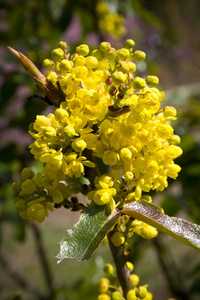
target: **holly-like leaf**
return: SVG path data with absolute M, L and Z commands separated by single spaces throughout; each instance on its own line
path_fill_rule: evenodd
M 67 235 L 65 239 L 60 242 L 60 251 L 57 257 L 58 263 L 62 260 L 66 258 L 75 258 L 81 261 L 85 259 L 89 259 L 98 247 L 106 235 L 119 218 L 121 213 L 115 209 L 112 213 L 107 210 L 105 205 L 102 206 L 94 205 L 82 212 L 79 220 L 71 229 L 67 230 Z
M 156 228 L 188 245 L 195 249 L 200 251 L 200 225 L 195 224 L 180 218 L 172 217 L 167 216 L 169 215 L 164 214 L 162 208 L 158 206 L 148 202 L 144 200 L 140 200 L 126 205 L 122 211 L 122 213 L 130 216 L 140 220 Z

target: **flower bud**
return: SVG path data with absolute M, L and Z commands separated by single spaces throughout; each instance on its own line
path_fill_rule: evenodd
M 106 293 L 108 291 L 109 285 L 109 280 L 106 278 L 101 278 L 98 283 L 97 286 L 97 291 L 100 293 Z
M 107 58 L 112 60 L 113 59 L 117 58 L 116 57 L 116 49 L 112 48 L 110 49 L 106 52 L 106 54 Z
M 54 61 L 58 62 L 63 58 L 64 52 L 61 48 L 56 48 L 58 49 L 54 49 L 51 54 L 51 56 Z
M 104 164 L 108 165 L 113 166 L 117 163 L 119 159 L 119 155 L 115 152 L 111 150 L 108 150 L 104 152 L 103 156 L 103 160 Z
M 19 180 L 15 182 L 14 182 L 12 186 L 13 191 L 19 193 L 21 190 L 21 186 L 22 182 Z
M 63 41 L 61 41 L 58 43 L 58 47 L 62 49 L 62 50 L 66 50 L 67 48 L 67 43 Z
M 86 142 L 81 138 L 74 140 L 72 144 L 72 148 L 77 152 L 82 152 L 87 146 Z
M 131 39 L 127 39 L 124 43 L 124 47 L 128 49 L 130 49 L 134 47 L 135 46 L 135 42 Z
M 147 294 L 147 290 L 145 286 L 140 286 L 136 292 L 137 297 L 141 298 L 139 299 L 144 299 L 145 298 Z
M 54 113 L 55 117 L 57 121 L 62 122 L 69 117 L 69 114 L 68 113 L 65 109 L 59 108 L 55 110 Z
M 118 85 L 122 84 L 126 81 L 127 77 L 127 75 L 121 72 L 114 72 L 112 76 L 113 81 Z
M 116 54 L 118 58 L 119 59 L 123 61 L 129 58 L 130 54 L 129 50 L 125 48 L 123 48 L 118 50 L 117 49 Z
M 34 176 L 35 174 L 36 173 L 29 168 L 27 167 L 23 169 L 21 173 L 22 177 L 25 181 L 27 179 L 32 179 Z
M 34 180 L 28 179 L 24 181 L 21 186 L 22 192 L 28 195 L 32 194 L 36 189 L 35 183 L 32 181 Z
M 173 136 L 169 139 L 169 143 L 173 145 L 179 145 L 181 141 L 181 138 L 177 135 L 171 135 Z
M 85 60 L 85 64 L 88 69 L 97 68 L 98 66 L 98 61 L 96 57 L 92 56 L 88 56 Z
M 108 52 L 107 51 L 111 49 L 111 44 L 107 42 L 101 42 L 99 46 L 99 49 L 104 53 Z
M 131 283 L 133 287 L 136 287 L 139 283 L 140 279 L 139 279 L 138 275 L 134 274 L 131 274 L 130 277 Z
M 104 57 L 104 53 L 101 51 L 97 49 L 96 49 L 92 51 L 92 55 L 98 59 L 98 60 L 102 60 Z
M 64 127 L 62 133 L 65 138 L 71 138 L 75 135 L 76 135 L 75 129 L 72 127 L 68 125 L 69 126 Z
M 61 61 L 59 65 L 61 71 L 69 72 L 72 68 L 72 65 L 70 61 L 66 59 L 65 59 Z
M 18 199 L 20 200 L 16 201 L 14 207 L 17 212 L 20 212 L 26 210 L 27 206 L 27 202 L 23 199 Z
M 120 157 L 122 161 L 127 161 L 131 159 L 132 157 L 132 152 L 127 148 L 122 148 L 120 151 Z
M 127 171 L 124 175 L 124 177 L 126 181 L 130 181 L 134 178 L 134 174 L 130 171 Z
M 120 232 L 114 232 L 114 233 L 111 238 L 111 242 L 117 247 L 122 246 L 120 245 L 124 244 L 125 240 L 124 234 Z
M 56 132 L 55 128 L 54 128 L 51 126 L 47 126 L 44 130 L 43 132 L 44 136 L 48 138 L 53 137 L 55 137 L 57 133 Z
M 143 78 L 139 77 L 135 77 L 133 81 L 133 87 L 135 90 L 139 90 L 144 88 L 146 86 L 146 82 Z
M 106 275 L 113 275 L 114 273 L 114 269 L 112 265 L 108 263 L 107 263 L 104 268 L 105 269 L 103 269 Z
M 134 266 L 131 262 L 127 261 L 126 264 L 130 271 L 131 273 L 133 271 L 134 267 Z
M 138 50 L 134 52 L 133 55 L 133 59 L 137 62 L 139 62 L 145 60 L 146 56 L 145 52 Z
M 109 295 L 107 294 L 100 294 L 97 299 L 98 300 L 110 300 L 111 299 Z
M 88 45 L 84 44 L 79 45 L 81 46 L 76 47 L 76 53 L 78 53 L 80 55 L 84 56 L 88 55 L 89 51 L 89 49 Z
M 128 62 L 127 63 L 129 71 L 129 73 L 132 73 L 136 71 L 136 67 L 135 63 L 134 63 L 130 61 Z
M 44 69 L 48 70 L 52 70 L 53 69 L 55 64 L 52 60 L 48 59 L 46 59 L 43 61 L 43 65 Z
M 136 293 L 134 289 L 132 289 L 128 291 L 127 296 L 127 300 L 137 300 L 137 298 Z
M 116 291 L 111 294 L 111 299 L 114 300 L 123 300 L 124 299 L 122 294 L 118 291 Z
M 163 114 L 165 118 L 169 118 L 168 117 L 172 118 L 176 117 L 177 112 L 175 108 L 171 106 L 166 106 L 163 110 Z
M 152 88 L 158 85 L 159 83 L 159 78 L 156 76 L 152 76 L 148 75 L 146 78 L 146 82 L 148 86 L 148 87 Z

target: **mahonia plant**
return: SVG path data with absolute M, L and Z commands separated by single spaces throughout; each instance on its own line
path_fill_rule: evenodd
M 41 161 L 44 166 L 43 171 L 35 175 L 28 167 L 22 171 L 22 181 L 17 181 L 14 185 L 14 190 L 20 194 L 16 199 L 15 206 L 21 217 L 33 221 L 43 222 L 48 214 L 48 210 L 52 211 L 55 204 L 65 202 L 72 194 L 81 192 L 98 205 L 108 205 L 112 211 L 116 206 L 141 199 L 143 194 L 152 190 L 161 191 L 168 186 L 167 177 L 176 178 L 181 168 L 173 161 L 183 153 L 179 146 L 180 138 L 173 133 L 173 129 L 169 123 L 176 118 L 176 109 L 170 106 L 160 109 L 160 102 L 164 97 L 164 93 L 157 89 L 158 77 L 148 75 L 146 79 L 133 75 L 136 71 L 136 65 L 133 61 L 137 62 L 145 59 L 145 53 L 141 51 L 132 52 L 135 44 L 133 40 L 126 40 L 123 48 L 117 50 L 108 43 L 103 41 L 89 56 L 89 47 L 84 44 L 77 47 L 75 52 L 71 57 L 67 50 L 67 45 L 63 42 L 59 42 L 59 48 L 52 50 L 51 59 L 45 59 L 43 65 L 47 72 L 45 76 L 53 91 L 57 91 L 61 94 L 62 98 L 53 97 L 47 100 L 57 107 L 54 112 L 47 116 L 41 115 L 37 116 L 35 122 L 30 125 L 30 133 L 35 140 L 30 146 L 30 151 L 36 159 Z M 94 169 L 98 167 L 95 157 L 100 158 L 104 165 L 108 166 L 108 172 L 101 175 L 98 170 L 92 171 L 89 177 L 90 184 L 86 185 L 77 180 L 90 173 L 90 168 Z M 151 201 L 149 195 L 147 201 Z M 91 178 L 96 173 L 95 177 Z
M 98 20 L 98 27 L 100 31 L 107 33 L 113 37 L 111 38 L 117 39 L 125 35 L 126 34 L 125 21 L 124 17 L 120 13 L 116 12 L 111 12 L 109 7 L 107 3 L 101 0 L 97 2 L 96 7 L 96 13 Z
M 126 263 L 129 247 L 129 240 L 134 233 L 146 239 L 151 239 L 157 236 L 157 228 L 198 250 L 200 249 L 200 226 L 181 219 L 167 216 L 160 207 L 153 204 L 149 191 L 163 191 L 168 185 L 168 178 L 176 179 L 181 168 L 173 161 L 182 154 L 182 149 L 178 146 L 181 138 L 175 134 L 170 122 L 176 119 L 176 110 L 173 106 L 159 107 L 165 93 L 158 89 L 159 80 L 156 76 L 148 75 L 145 79 L 137 75 L 136 65 L 145 59 L 145 52 L 138 50 L 134 51 L 135 42 L 131 39 L 127 39 L 122 48 L 117 50 L 107 42 L 102 42 L 99 47 L 91 52 L 87 44 L 82 44 L 76 47 L 76 52 L 72 54 L 68 52 L 66 43 L 61 41 L 48 58 L 43 61 L 43 67 L 48 71 L 43 75 L 31 61 L 21 53 L 9 47 L 10 51 L 32 77 L 43 96 L 34 95 L 30 98 L 39 99 L 54 107 L 54 111 L 48 115 L 38 115 L 34 123 L 30 124 L 29 131 L 34 140 L 30 147 L 30 153 L 44 165 L 42 171 L 35 174 L 28 166 L 21 171 L 22 179 L 15 182 L 12 189 L 19 194 L 15 200 L 15 208 L 23 219 L 41 222 L 48 216 L 48 212 L 60 207 L 82 212 L 80 219 L 67 233 L 67 238 L 60 243 L 60 252 L 57 257 L 59 262 L 65 258 L 89 259 L 103 239 L 109 244 L 115 262 L 120 288 L 112 293 L 100 288 L 99 300 L 108 299 L 152 299 L 152 295 L 147 291 L 146 286 L 136 287 L 136 275 L 131 275 Z M 88 197 L 88 204 L 79 203 L 78 193 Z M 103 283 L 108 287 L 109 282 L 103 279 Z

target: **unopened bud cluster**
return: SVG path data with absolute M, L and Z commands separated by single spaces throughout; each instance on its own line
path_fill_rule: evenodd
M 99 294 L 97 299 L 100 300 L 125 300 L 120 284 L 113 267 L 110 263 L 109 263 L 105 265 L 104 270 L 106 277 L 101 278 L 97 284 L 97 290 Z M 129 300 L 138 300 L 142 299 L 145 300 L 152 300 L 153 298 L 152 294 L 148 291 L 147 287 L 149 286 L 145 285 L 139 285 L 140 279 L 134 272 L 133 274 L 134 266 L 131 262 L 127 261 L 126 264 L 129 270 L 132 289 L 127 292 L 126 299 Z

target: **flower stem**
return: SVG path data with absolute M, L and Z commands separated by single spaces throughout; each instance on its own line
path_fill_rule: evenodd
M 112 255 L 115 263 L 117 274 L 117 276 L 121 285 L 123 292 L 124 297 L 126 300 L 126 296 L 129 290 L 133 288 L 131 283 L 130 276 L 130 271 L 128 268 L 126 264 L 126 258 L 123 252 L 123 246 L 116 247 L 112 242 L 111 239 L 113 232 L 114 231 L 112 231 L 108 233 L 108 239 L 111 252 Z

